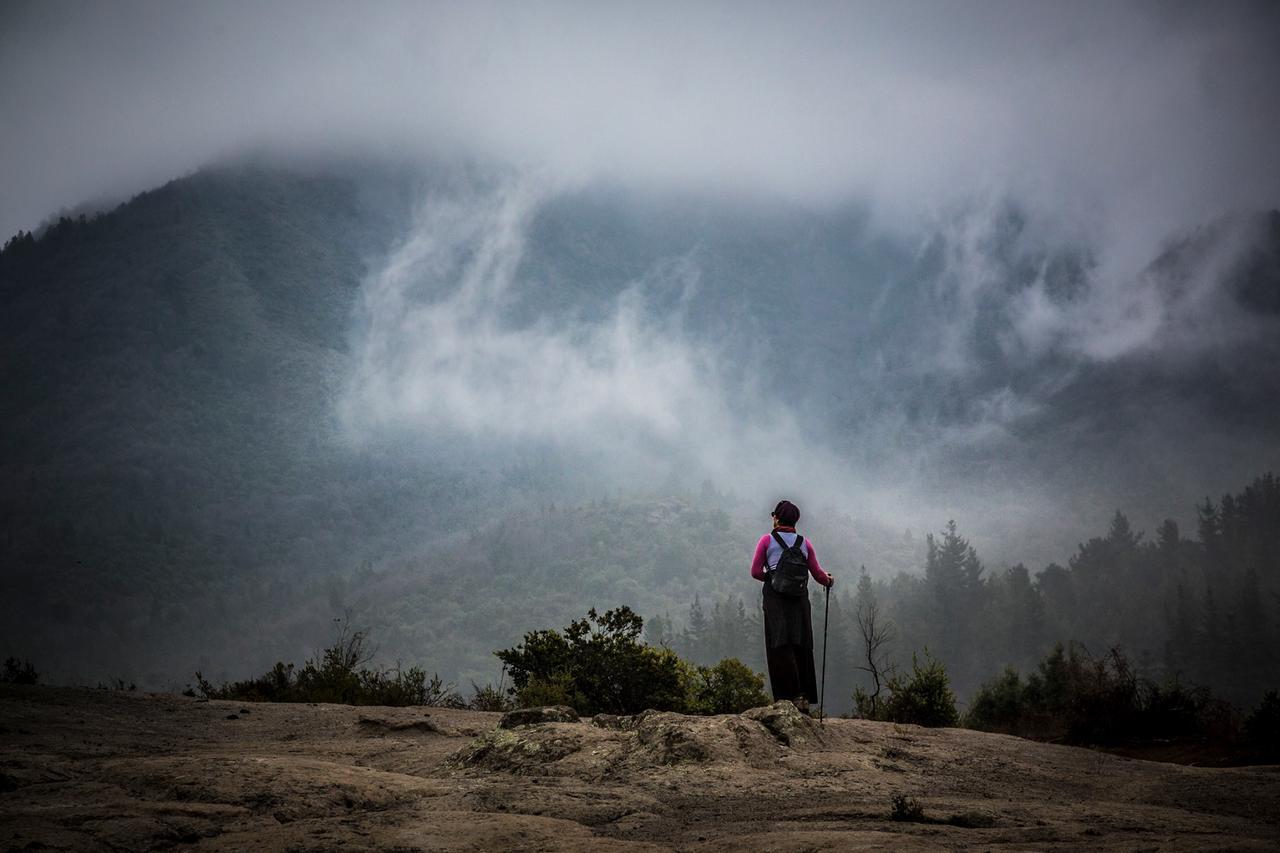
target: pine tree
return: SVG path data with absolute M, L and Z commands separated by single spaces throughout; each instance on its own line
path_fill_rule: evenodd
M 980 677 L 973 642 L 976 623 L 980 616 L 984 598 L 983 567 L 974 548 L 957 531 L 956 523 L 953 519 L 948 524 L 939 542 L 932 534 L 928 535 L 925 574 L 926 586 L 931 590 L 932 620 L 927 632 L 929 648 L 936 650 L 939 658 L 956 677 L 958 683 L 966 686 L 971 677 Z
M 645 623 L 644 632 L 646 643 L 650 645 L 670 647 L 674 639 L 671 620 L 669 614 L 658 616 L 653 616 Z
M 1198 534 L 1199 540 L 1211 557 L 1215 556 L 1219 544 L 1220 518 L 1218 510 L 1207 496 L 1204 504 L 1196 507 L 1198 515 Z
M 1173 519 L 1165 519 L 1157 530 L 1157 546 L 1162 555 L 1171 556 L 1176 552 L 1180 544 L 1179 527 Z
M 699 595 L 695 593 L 695 598 L 690 607 L 688 620 L 684 633 L 682 655 L 697 663 L 713 663 L 707 659 L 707 651 L 709 628 L 709 623 L 700 601 Z

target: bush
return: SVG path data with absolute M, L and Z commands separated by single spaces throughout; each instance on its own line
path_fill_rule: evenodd
M 203 698 L 271 702 L 321 702 L 356 705 L 418 706 L 423 705 L 462 708 L 467 704 L 457 692 L 434 674 L 429 678 L 421 667 L 403 668 L 398 662 L 395 668 L 368 667 L 369 654 L 366 649 L 367 631 L 349 631 L 345 621 L 333 645 L 323 650 L 318 660 L 308 660 L 300 671 L 291 663 L 277 662 L 270 671 L 256 678 L 214 686 L 199 672 L 195 673 L 198 691 Z
M 1226 703 L 1215 701 L 1207 688 L 1184 685 L 1175 678 L 1162 685 L 1139 679 L 1139 703 L 1136 723 L 1137 731 L 1128 734 L 1165 739 L 1201 736 L 1225 714 L 1229 721 L 1232 712 Z
M 1175 680 L 1161 684 L 1137 676 L 1120 649 L 1112 649 L 1105 658 L 1095 659 L 1082 647 L 1057 645 L 1024 682 L 1011 667 L 978 690 L 965 717 L 966 727 L 1080 744 L 1104 744 L 1136 739 L 1197 737 L 1209 734 L 1228 740 L 1234 727 L 1230 706 L 1214 699 L 1206 689 L 1184 685 Z
M 29 660 L 20 660 L 15 657 L 9 657 L 4 661 L 3 668 L 0 672 L 0 683 L 33 685 L 39 682 L 39 674 Z
M 560 673 L 548 676 L 531 678 L 522 688 L 517 688 L 514 692 L 515 704 L 522 708 L 558 705 L 567 705 L 576 708 L 585 707 L 585 700 L 575 689 L 573 677 L 568 673 Z
M 969 728 L 996 732 L 1015 733 L 1023 722 L 1027 714 L 1024 686 L 1018 672 L 1011 667 L 1007 667 L 1002 674 L 990 682 L 981 686 L 975 695 L 964 718 L 964 725 Z
M 897 794 L 892 797 L 891 804 L 890 819 L 895 821 L 918 822 L 925 820 L 923 807 L 916 799 L 903 794 Z
M 586 716 L 601 713 L 629 714 L 649 709 L 685 711 L 687 683 L 683 662 L 670 649 L 648 646 L 639 640 L 644 620 L 625 606 L 600 615 L 592 608 L 585 619 L 572 622 L 564 631 L 543 630 L 526 633 L 524 642 L 514 648 L 495 652 L 512 673 L 512 691 L 520 705 L 567 704 Z
M 1064 738 L 1075 743 L 1103 743 L 1121 739 L 1137 729 L 1137 713 L 1141 706 L 1140 684 L 1123 654 L 1117 648 L 1101 659 L 1094 659 L 1084 647 L 1072 644 L 1065 651 L 1059 644 L 1028 679 L 1027 692 L 1033 707 L 1039 707 L 1049 723 L 1065 727 Z
M 699 666 L 690 692 L 689 709 L 698 713 L 709 714 L 732 714 L 769 704 L 770 700 L 764 692 L 764 679 L 736 658 L 726 658 L 713 667 Z
M 493 687 L 490 683 L 482 687 L 472 682 L 473 696 L 468 705 L 469 709 L 479 711 L 504 712 L 512 709 L 512 703 L 510 697 L 499 687 Z
M 96 689 L 101 690 L 110 690 L 122 692 L 133 692 L 137 690 L 136 683 L 130 682 L 126 685 L 124 678 L 115 677 L 117 678 L 110 678 L 108 683 L 98 682 Z
M 853 695 L 854 710 L 853 715 L 858 718 L 873 720 L 881 720 L 885 719 L 882 708 L 883 704 L 875 699 L 868 693 L 860 687 L 855 687 Z
M 1276 690 L 1267 692 L 1260 703 L 1245 720 L 1244 727 L 1245 738 L 1251 750 L 1261 759 L 1270 762 L 1280 761 L 1280 697 Z
M 914 653 L 910 679 L 895 674 L 887 681 L 891 696 L 883 704 L 882 718 L 896 722 L 935 727 L 956 725 L 959 720 L 955 705 L 955 696 L 949 685 L 949 680 L 943 664 L 929 656 L 926 649 L 926 662 L 923 667 Z

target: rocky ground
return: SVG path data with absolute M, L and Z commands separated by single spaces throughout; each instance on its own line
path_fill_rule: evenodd
M 435 709 L 251 704 L 84 689 L 0 686 L 0 847 L 7 849 L 456 850 L 935 850 L 965 848 L 1016 850 L 1274 850 L 1280 847 L 1280 767 L 1207 769 L 1156 763 L 976 732 L 835 719 L 818 726 L 787 703 L 741 715 L 702 718 L 651 712 L 635 717 L 499 727 L 500 714 Z M 919 820 L 891 820 L 892 801 L 897 794 L 914 799 L 924 808 Z

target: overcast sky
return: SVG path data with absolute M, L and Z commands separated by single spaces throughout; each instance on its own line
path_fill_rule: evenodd
M 511 181 L 474 197 L 438 199 L 365 283 L 365 317 L 343 415 L 354 436 L 407 424 L 538 440 L 563 437 L 646 471 L 654 458 L 689 458 L 746 495 L 768 491 L 745 463 L 788 441 L 790 424 L 742 419 L 731 404 L 754 393 L 722 381 L 723 359 L 673 316 L 650 313 L 627 292 L 600 325 L 518 329 L 501 326 L 491 309 L 511 289 L 537 206 L 564 189 L 597 179 L 649 189 L 774 197 L 812 207 L 857 200 L 877 227 L 915 237 L 942 232 L 949 248 L 935 286 L 950 311 L 912 348 L 922 375 L 978 369 L 972 342 L 979 305 L 1006 298 L 1003 355 L 1019 369 L 1057 363 L 1032 390 L 984 389 L 977 423 L 923 425 L 913 448 L 998 443 L 1011 425 L 1036 415 L 1077 366 L 1177 344 L 1202 355 L 1249 332 L 1235 313 L 1205 310 L 1220 270 L 1239 254 L 1230 240 L 1191 271 L 1180 303 L 1141 273 L 1171 238 L 1230 212 L 1280 207 L 1280 2 L 1061 2 L 689 3 L 118 2 L 0 1 L 0 240 L 78 204 L 127 198 L 215 160 L 248 151 L 308 155 L 363 153 L 444 162 L 457 155 L 507 165 Z M 929 456 L 907 453 L 892 482 L 875 482 L 822 441 L 813 441 L 795 477 L 840 506 L 852 492 L 893 520 L 926 529 L 951 513 L 950 496 L 929 488 Z M 1042 280 L 1009 297 L 1002 269 L 987 256 L 1008 201 L 1027 214 L 1030 245 L 1081 246 L 1092 263 L 1082 295 L 1056 302 Z M 1052 514 L 1043 498 L 1060 484 L 988 490 L 987 520 L 1032 529 Z M 864 426 L 868 448 L 892 448 L 908 431 L 891 405 Z M 428 305 L 412 298 L 432 269 L 448 272 L 450 298 Z M 1237 483 L 1234 462 L 1252 472 L 1257 448 L 1241 445 L 1213 462 Z M 1020 557 L 1063 556 L 1056 541 L 1036 552 L 1023 538 L 987 527 L 991 538 L 1030 548 Z M 669 273 L 697 285 L 696 258 Z M 1106 514 L 1120 501 L 1107 494 L 1093 503 Z M 1224 430 L 1216 447 L 1236 448 L 1236 434 Z M 1217 489 L 1196 467 L 1186 480 Z
M 1132 263 L 1168 232 L 1233 208 L 1275 206 L 1280 200 L 1275 152 L 1280 122 L 1280 3 L 961 2 L 852 4 L 654 3 L 427 4 L 423 3 L 37 2 L 0 4 L 0 234 L 31 227 L 56 210 L 104 196 L 127 196 L 246 147 L 320 151 L 353 147 L 407 155 L 455 150 L 546 169 L 566 178 L 608 177 L 657 186 L 777 193 L 814 204 L 854 196 L 871 200 L 884 222 L 903 223 L 972 194 L 1013 195 L 1061 219 L 1065 226 L 1106 235 L 1121 224 L 1130 239 L 1110 245 L 1119 263 Z

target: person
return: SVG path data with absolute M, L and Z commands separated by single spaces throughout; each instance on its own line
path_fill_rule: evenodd
M 801 596 L 789 596 L 775 591 L 769 580 L 769 572 L 776 569 L 783 552 L 779 539 L 789 548 L 794 546 L 798 537 L 795 526 L 801 516 L 798 506 L 784 499 L 772 511 L 772 531 L 761 537 L 755 549 L 750 569 L 751 577 L 763 583 L 763 606 L 767 665 L 774 700 L 792 699 L 802 711 L 807 711 L 809 704 L 819 702 L 814 662 L 811 611 L 807 588 Z M 804 537 L 801 546 L 807 558 L 809 574 L 818 584 L 830 588 L 835 579 L 820 566 L 814 546 Z

